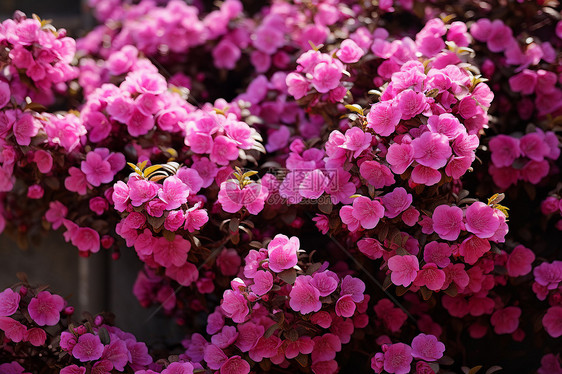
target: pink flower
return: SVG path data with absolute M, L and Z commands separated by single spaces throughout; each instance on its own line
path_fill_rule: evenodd
M 423 112 L 427 106 L 426 98 L 424 94 L 420 92 L 416 92 L 410 89 L 407 89 L 398 94 L 395 99 L 398 104 L 399 111 L 401 112 L 401 120 L 408 120 Z
M 230 139 L 223 135 L 220 135 L 215 138 L 212 149 L 210 155 L 210 160 L 220 165 L 227 165 L 230 161 L 238 159 L 239 151 L 236 143 L 234 140 Z
M 424 265 L 423 265 L 422 269 L 417 273 L 417 276 L 413 283 L 416 286 L 425 286 L 429 289 L 433 291 L 437 291 L 441 290 L 444 284 L 446 278 L 444 270 L 437 268 L 437 264 L 429 263 Z
M 366 133 L 358 127 L 353 127 L 345 132 L 345 141 L 340 147 L 347 150 L 354 152 L 353 157 L 357 158 L 363 151 L 370 147 L 372 138 L 372 134 Z
M 289 305 L 293 310 L 302 314 L 308 314 L 312 312 L 316 312 L 320 310 L 322 306 L 319 291 L 311 284 L 312 280 L 312 276 L 298 276 L 289 294 Z
M 562 261 L 555 261 L 552 263 L 548 263 L 544 262 L 539 265 L 533 269 L 533 273 L 536 282 L 542 286 L 546 287 L 550 290 L 558 288 L 558 284 L 562 281 Z
M 410 365 L 413 359 L 412 354 L 412 348 L 404 343 L 397 343 L 389 346 L 387 350 L 384 354 L 384 370 L 389 373 L 402 374 L 406 374 L 410 372 Z
M 430 131 L 434 133 L 438 133 L 447 136 L 448 140 L 453 140 L 463 133 L 466 133 L 466 130 L 456 117 L 449 113 L 445 113 L 438 116 L 436 115 L 429 117 L 428 122 L 428 127 Z
M 91 333 L 86 333 L 80 336 L 77 343 L 72 350 L 72 355 L 76 358 L 82 362 L 93 361 L 99 359 L 103 355 L 104 347 L 100 340 L 99 336 L 95 335 Z
M 187 202 L 187 198 L 189 195 L 189 189 L 176 175 L 165 178 L 162 189 L 158 193 L 159 198 L 164 201 L 166 210 L 171 210 L 179 208 L 183 204 Z
M 4 108 L 9 102 L 11 97 L 10 88 L 10 87 L 8 83 L 4 81 L 0 81 L 0 108 Z
M 227 317 L 231 318 L 235 323 L 243 323 L 245 320 L 249 312 L 248 303 L 244 296 L 240 292 L 231 290 L 226 290 L 223 295 L 223 298 L 221 302 L 221 307 Z
M 89 152 L 86 157 L 86 160 L 81 162 L 81 170 L 85 173 L 87 182 L 95 186 L 99 186 L 103 183 L 108 183 L 113 180 L 114 174 L 112 170 L 111 165 L 108 161 L 103 159 L 101 155 L 97 152 Z
M 160 265 L 167 267 L 172 265 L 181 266 L 186 262 L 188 253 L 191 246 L 190 242 L 179 235 L 175 235 L 174 239 L 170 241 L 164 237 L 159 237 L 154 247 L 154 261 Z
M 341 351 L 341 339 L 334 334 L 328 333 L 321 336 L 317 336 L 313 338 L 314 344 L 314 348 L 311 354 L 311 357 L 313 362 L 334 360 L 337 352 Z
M 388 261 L 388 267 L 391 271 L 391 281 L 396 285 L 401 285 L 407 288 L 415 279 L 419 270 L 419 264 L 418 260 L 416 256 L 408 255 L 404 256 L 395 256 L 391 257 Z
M 393 218 L 397 217 L 400 213 L 406 210 L 411 204 L 413 199 L 412 195 L 408 193 L 404 188 L 398 187 L 391 192 L 381 197 L 381 200 L 385 209 L 385 215 L 389 218 Z
M 376 161 L 366 161 L 360 164 L 360 173 L 362 177 L 366 179 L 368 183 L 372 185 L 377 189 L 394 184 L 394 177 L 388 166 L 382 165 Z M 395 173 L 396 171 L 393 169 Z
M 544 135 L 537 133 L 529 133 L 520 138 L 519 143 L 521 154 L 532 160 L 537 161 L 542 161 L 550 152 L 550 148 L 544 140 Z
M 343 67 L 339 65 L 334 61 L 332 62 L 326 61 L 318 63 L 315 67 L 312 74 L 313 78 L 311 82 L 313 86 L 318 92 L 322 93 L 326 93 L 335 88 L 338 87 L 343 74 L 342 73 Z
M 522 245 L 518 245 L 508 256 L 506 264 L 507 271 L 509 276 L 512 277 L 522 276 L 527 274 L 531 272 L 532 268 L 532 262 L 536 259 L 533 251 L 527 248 Z
M 102 355 L 102 359 L 107 362 L 114 368 L 119 371 L 124 371 L 124 368 L 130 360 L 131 356 L 126 344 L 124 340 L 113 339 L 110 343 L 104 347 L 104 350 Z
M 300 248 L 300 242 L 298 237 L 291 237 L 290 239 L 286 236 L 278 233 L 268 245 L 269 269 L 274 272 L 279 273 L 296 265 L 298 261 L 298 251 Z
M 341 295 L 350 295 L 355 303 L 361 303 L 364 299 L 365 286 L 364 282 L 357 278 L 355 278 L 347 274 L 343 280 L 342 280 L 340 289 Z
M 336 303 L 335 310 L 336 315 L 347 318 L 352 317 L 355 311 L 356 307 L 356 305 L 351 296 L 352 295 L 343 295 L 338 299 Z
M 64 301 L 62 297 L 58 295 L 54 295 L 47 291 L 43 291 L 31 300 L 28 306 L 28 311 L 31 318 L 40 326 L 52 326 L 58 323 L 60 319 L 60 313 L 64 307 Z
M 233 43 L 226 39 L 222 39 L 213 50 L 212 53 L 214 63 L 217 68 L 232 69 L 236 66 L 236 62 L 240 59 L 241 55 L 240 49 Z
M 18 144 L 24 146 L 29 146 L 33 137 L 36 136 L 39 130 L 40 126 L 39 122 L 29 113 L 25 113 L 17 120 L 13 126 L 13 132 L 15 137 Z
M 393 101 L 382 101 L 372 105 L 367 117 L 367 127 L 373 129 L 373 131 L 381 136 L 388 136 L 393 133 L 401 118 L 402 114 L 398 107 L 397 102 Z
M 394 143 L 390 145 L 386 157 L 387 162 L 391 165 L 392 171 L 396 174 L 401 174 L 405 172 L 414 160 L 414 150 L 413 146 L 409 143 L 404 143 L 400 144 Z
M 26 326 L 15 320 L 9 317 L 0 317 L 0 330 L 4 331 L 5 337 L 13 342 L 18 343 L 16 342 L 24 341 L 27 335 L 27 330 Z
M 70 167 L 69 172 L 70 176 L 65 179 L 64 183 L 67 190 L 74 192 L 76 192 L 81 195 L 85 195 L 87 190 L 88 185 L 86 175 L 79 169 L 75 167 Z M 113 180 L 113 174 L 112 177 Z
M 392 332 L 398 332 L 408 317 L 400 308 L 395 307 L 393 303 L 388 299 L 382 299 L 375 305 L 374 310 L 377 317 L 383 321 L 385 327 Z
M 521 155 L 519 145 L 519 139 L 514 138 L 510 136 L 504 135 L 499 135 L 492 138 L 489 143 L 490 148 L 491 152 L 491 158 L 494 166 L 499 167 L 504 167 L 511 166 L 515 160 Z
M 431 242 L 426 244 L 424 248 L 424 261 L 427 263 L 434 263 L 438 266 L 442 268 L 447 267 L 450 263 L 450 257 L 452 254 L 452 249 L 448 244 L 444 243 L 440 243 L 436 241 Z
M 357 244 L 359 250 L 366 256 L 371 259 L 377 259 L 383 257 L 384 250 L 380 242 L 373 238 L 362 238 Z
M 204 224 L 208 222 L 209 219 L 207 211 L 203 209 L 198 209 L 196 206 L 187 210 L 185 214 L 185 222 L 184 229 L 188 230 L 189 232 L 193 232 L 200 229 Z
M 98 215 L 102 215 L 109 207 L 109 205 L 108 201 L 104 198 L 100 196 L 96 196 L 89 200 L 89 206 L 90 210 L 91 210 Z
M 440 205 L 435 208 L 432 218 L 433 222 L 433 230 L 443 239 L 453 241 L 457 239 L 460 233 L 461 229 L 464 229 L 463 220 L 463 212 L 461 208 L 454 206 Z
M 506 308 L 498 310 L 492 314 L 490 321 L 494 327 L 494 331 L 498 334 L 510 334 L 514 332 L 517 328 L 519 324 L 519 318 L 521 314 L 521 309 L 518 307 L 506 307 Z
M 93 229 L 88 227 L 78 227 L 71 235 L 71 241 L 73 245 L 77 247 L 80 251 L 96 253 L 100 250 L 100 240 L 99 233 Z
M 293 72 L 288 74 L 286 79 L 286 83 L 288 88 L 288 93 L 293 96 L 297 100 L 298 100 L 305 96 L 308 91 L 309 84 L 307 80 L 301 75 Z
M 321 297 L 326 297 L 333 293 L 337 289 L 339 281 L 338 276 L 334 273 L 330 271 L 325 271 L 321 272 L 317 272 L 313 274 L 313 278 L 311 282 L 312 286 L 313 286 L 318 290 Z
M 550 336 L 554 338 L 559 338 L 562 334 L 562 306 L 551 306 L 547 311 L 542 320 L 543 325 L 545 329 Z
M 528 69 L 524 69 L 523 71 L 509 78 L 509 85 L 512 91 L 519 92 L 524 95 L 529 95 L 534 92 L 537 80 L 537 76 L 536 72 Z
M 270 272 L 259 270 L 254 276 L 254 283 L 251 287 L 252 291 L 259 296 L 263 295 L 270 291 L 273 286 L 273 276 Z
M 353 200 L 353 217 L 359 221 L 361 226 L 365 229 L 371 229 L 377 226 L 378 222 L 384 215 L 385 210 L 383 206 L 379 201 L 375 200 L 371 200 L 367 197 L 363 196 L 359 196 Z
M 43 329 L 39 328 L 33 328 L 29 330 L 28 331 L 26 339 L 26 340 L 32 344 L 34 346 L 38 347 L 43 345 L 46 341 L 47 336 L 45 331 Z
M 468 207 L 465 212 L 466 216 L 466 230 L 474 234 L 478 237 L 483 239 L 492 237 L 500 225 L 500 219 L 496 214 L 495 209 L 481 202 L 475 202 Z
M 36 163 L 38 168 L 41 173 L 45 174 L 51 171 L 53 164 L 53 160 L 51 155 L 48 151 L 39 150 L 34 153 L 33 157 L 33 161 Z
M 19 306 L 19 303 L 21 298 L 19 293 L 15 292 L 12 289 L 8 288 L 0 293 L 0 317 L 5 317 L 10 316 L 16 312 Z
M 364 51 L 351 39 L 346 39 L 341 42 L 339 50 L 336 52 L 336 56 L 343 62 L 349 64 L 357 62 L 364 55 Z
M 232 356 L 224 362 L 220 368 L 220 374 L 248 374 L 251 368 L 248 362 L 244 360 L 239 356 Z
M 416 165 L 412 171 L 411 176 L 411 181 L 417 184 L 421 184 L 425 185 L 430 186 L 437 184 L 441 179 L 442 175 L 438 170 L 428 167 L 421 165 Z
M 459 248 L 459 252 L 464 258 L 466 262 L 471 265 L 475 264 L 477 260 L 490 250 L 491 246 L 488 240 L 479 238 L 473 235 L 468 238 L 464 240 L 461 244 Z
M 452 152 L 447 136 L 442 134 L 428 132 L 424 132 L 420 137 L 413 140 L 412 145 L 414 149 L 414 159 L 421 165 L 435 169 L 438 169 L 445 166 L 449 158 L 452 154 Z
M 128 190 L 129 197 L 133 206 L 138 207 L 142 205 L 142 204 L 151 200 L 156 196 L 159 190 L 159 186 L 155 183 L 142 179 L 130 179 L 128 183 L 129 191 Z M 124 190 L 121 192 L 124 194 Z
M 415 358 L 427 361 L 437 361 L 442 357 L 445 350 L 445 345 L 441 342 L 433 335 L 427 335 L 422 333 L 416 336 L 413 340 L 411 345 L 412 349 L 412 356 Z

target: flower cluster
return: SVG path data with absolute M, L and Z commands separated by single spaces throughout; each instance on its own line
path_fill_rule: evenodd
M 556 160 L 560 155 L 560 143 L 555 133 L 551 131 L 545 132 L 540 129 L 536 129 L 536 131 L 530 132 L 520 137 L 502 134 L 491 138 L 489 142 L 492 163 L 489 167 L 489 173 L 493 177 L 494 183 L 504 190 L 522 180 L 534 184 L 538 184 L 542 179 L 548 175 L 551 169 L 549 160 Z

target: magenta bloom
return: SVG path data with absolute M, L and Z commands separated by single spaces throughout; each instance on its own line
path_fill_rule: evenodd
M 104 347 L 100 340 L 99 336 L 95 335 L 91 333 L 86 333 L 80 336 L 77 343 L 72 350 L 72 355 L 77 359 L 83 362 L 91 361 L 99 359 L 103 355 Z
M 286 236 L 278 233 L 268 245 L 269 269 L 274 272 L 279 273 L 296 265 L 298 261 L 298 251 L 300 248 L 300 240 L 296 237 L 291 237 L 290 239 Z
M 414 286 L 425 286 L 429 289 L 433 291 L 437 291 L 441 290 L 445 282 L 446 276 L 444 271 L 438 268 L 436 264 L 429 263 L 424 265 L 423 265 L 422 269 L 417 273 L 417 277 L 414 281 Z
M 8 288 L 0 293 L 0 317 L 5 317 L 10 316 L 16 312 L 19 306 L 19 303 L 21 298 L 19 293 L 15 292 L 12 289 Z
M 313 278 L 311 282 L 312 286 L 313 286 L 318 290 L 321 297 L 325 297 L 330 295 L 336 290 L 338 286 L 339 280 L 338 276 L 334 273 L 330 271 L 324 271 L 322 272 L 317 272 L 313 274 Z
M 464 229 L 463 220 L 463 212 L 461 208 L 454 206 L 440 205 L 435 208 L 432 218 L 433 222 L 433 230 L 443 239 L 451 241 L 456 240 L 460 233 L 461 229 Z
M 388 136 L 393 133 L 400 120 L 402 115 L 396 102 L 390 101 L 382 101 L 371 106 L 371 109 L 367 115 L 367 127 L 371 128 L 376 133 L 382 136 Z
M 555 261 L 552 263 L 548 263 L 544 262 L 538 266 L 533 269 L 533 273 L 536 282 L 542 286 L 546 287 L 550 290 L 557 288 L 559 283 L 562 282 L 562 261 Z
M 391 192 L 381 197 L 381 199 L 385 209 L 385 215 L 389 218 L 393 218 L 397 217 L 400 213 L 406 210 L 411 204 L 413 200 L 412 195 L 408 193 L 403 187 L 398 187 Z
M 80 227 L 71 233 L 71 238 L 72 244 L 76 246 L 80 251 L 96 253 L 100 250 L 100 237 L 98 232 L 91 228 L 87 227 Z
M 166 210 L 171 210 L 179 208 L 183 204 L 187 202 L 187 198 L 189 194 L 189 189 L 176 175 L 165 178 L 162 189 L 158 193 L 159 198 L 166 204 L 165 207 Z
M 308 314 L 312 312 L 316 312 L 320 310 L 322 306 L 319 291 L 311 284 L 312 280 L 312 276 L 301 276 L 297 277 L 289 295 L 289 304 L 292 309 L 303 314 Z
M 160 265 L 167 267 L 172 265 L 181 266 L 186 262 L 188 253 L 191 247 L 191 243 L 179 235 L 175 235 L 174 239 L 171 241 L 163 237 L 159 237 L 154 248 L 154 261 Z
M 500 223 L 500 219 L 496 214 L 494 208 L 491 207 L 481 202 L 475 202 L 466 209 L 466 229 L 480 238 L 484 239 L 492 237 L 499 227 Z
M 401 174 L 405 172 L 414 160 L 414 149 L 412 144 L 406 143 L 401 144 L 393 143 L 389 148 L 386 157 L 387 162 L 391 165 L 392 171 L 396 174 Z
M 225 361 L 220 368 L 220 374 L 248 374 L 250 371 L 250 366 L 248 362 L 243 359 L 239 356 L 232 356 Z
M 40 326 L 52 326 L 58 323 L 60 319 L 60 313 L 64 307 L 64 301 L 62 297 L 58 295 L 54 295 L 47 291 L 42 291 L 34 298 L 30 302 L 28 306 L 28 311 L 32 319 Z
M 339 85 L 342 75 L 343 66 L 339 65 L 335 62 L 321 62 L 315 66 L 313 73 L 312 85 L 318 92 L 322 93 L 326 93 L 335 88 Z
M 551 306 L 547 311 L 542 320 L 543 325 L 548 334 L 554 338 L 559 338 L 562 334 L 562 306 Z
M 251 287 L 252 291 L 256 294 L 260 296 L 265 294 L 271 290 L 273 283 L 273 275 L 269 272 L 264 271 L 259 269 L 254 276 L 254 283 Z
M 499 135 L 494 137 L 490 140 L 489 145 L 491 152 L 491 158 L 494 166 L 499 167 L 504 167 L 511 166 L 515 160 L 520 156 L 521 152 L 519 146 L 519 139 L 514 138 L 510 136 L 504 135 Z
M 387 166 L 383 165 L 376 161 L 364 161 L 360 166 L 360 173 L 362 177 L 366 179 L 368 183 L 378 189 L 391 185 L 395 182 L 393 174 Z
M 532 262 L 536 259 L 533 251 L 527 248 L 522 245 L 518 245 L 508 256 L 506 266 L 509 276 L 512 277 L 522 276 L 527 274 L 531 272 L 532 268 Z
M 412 349 L 412 356 L 418 359 L 429 361 L 437 361 L 442 357 L 445 350 L 445 345 L 441 342 L 433 335 L 427 335 L 422 333 L 416 336 L 413 340 L 411 345 Z
M 465 260 L 468 264 L 472 265 L 487 252 L 492 248 L 488 240 L 479 238 L 473 235 L 466 239 L 462 242 L 459 248 L 459 253 L 463 256 Z
M 413 359 L 412 354 L 412 348 L 404 343 L 397 343 L 389 346 L 387 350 L 384 354 L 384 370 L 389 373 L 400 374 L 406 374 L 410 372 L 410 365 Z
M 356 308 L 356 304 L 353 300 L 351 295 L 344 295 L 337 300 L 335 308 L 336 315 L 347 318 L 352 317 L 354 313 Z
M 114 176 L 111 165 L 108 161 L 103 159 L 101 155 L 97 152 L 89 152 L 86 157 L 86 160 L 81 162 L 81 169 L 84 173 L 88 182 L 94 186 L 99 186 L 103 183 L 108 183 L 112 181 Z
M 452 250 L 450 246 L 446 243 L 440 243 L 436 241 L 433 241 L 426 244 L 424 248 L 424 261 L 427 263 L 434 263 L 438 266 L 444 268 L 450 264 L 450 257 L 452 254 Z
M 447 136 L 442 134 L 429 132 L 425 132 L 420 137 L 413 140 L 412 145 L 414 149 L 414 159 L 421 165 L 434 169 L 438 169 L 445 166 L 449 158 L 452 154 L 452 150 L 449 144 Z
M 385 210 L 383 206 L 379 201 L 375 200 L 371 200 L 367 197 L 363 196 L 359 196 L 353 200 L 353 217 L 359 221 L 361 226 L 365 229 L 371 229 L 377 226 L 378 222 L 384 215 Z
M 364 51 L 351 39 L 344 39 L 340 45 L 340 49 L 336 53 L 337 57 L 343 62 L 349 64 L 357 62 L 364 55 Z
M 398 256 L 399 255 L 391 257 L 388 261 L 388 267 L 391 271 L 391 281 L 396 285 L 401 285 L 407 287 L 414 281 L 417 275 L 419 268 L 419 263 L 417 257 L 412 255 Z
M 223 298 L 221 302 L 221 309 L 225 312 L 226 316 L 232 319 L 236 323 L 243 323 L 245 320 L 249 312 L 248 303 L 244 296 L 240 292 L 231 290 L 226 290 L 223 295 Z
M 353 157 L 357 158 L 363 151 L 369 148 L 371 144 L 372 136 L 370 133 L 367 133 L 357 127 L 354 127 L 346 131 L 345 136 L 345 142 L 339 147 L 353 152 Z
M 496 310 L 492 315 L 490 321 L 494 327 L 494 331 L 498 334 L 510 334 L 516 331 L 516 330 L 519 325 L 519 320 L 521 313 L 521 309 L 518 307 L 512 307 Z
M 26 326 L 15 320 L 9 317 L 0 317 L 0 330 L 4 331 L 5 337 L 15 343 L 22 341 L 26 338 L 27 334 L 27 330 Z

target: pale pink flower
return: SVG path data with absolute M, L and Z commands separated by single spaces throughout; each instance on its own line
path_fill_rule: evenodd
M 28 311 L 31 318 L 40 326 L 52 326 L 58 323 L 60 319 L 60 313 L 64 307 L 64 301 L 62 297 L 58 295 L 54 295 L 47 291 L 43 291 L 31 300 L 28 306 Z
M 401 285 L 407 288 L 415 279 L 419 270 L 419 264 L 418 260 L 416 256 L 408 255 L 404 256 L 395 256 L 391 257 L 388 261 L 388 267 L 391 271 L 391 281 L 396 285 Z
M 445 113 L 440 115 L 434 115 L 428 118 L 428 127 L 431 132 L 445 135 L 449 140 L 453 140 L 457 138 L 461 133 L 466 133 L 466 130 L 456 117 L 449 113 Z
M 28 113 L 24 113 L 13 125 L 13 132 L 16 139 L 17 144 L 24 146 L 29 146 L 31 142 L 31 138 L 37 135 L 40 128 L 40 124 L 32 115 Z
M 372 138 L 371 134 L 365 132 L 358 127 L 353 127 L 345 132 L 345 142 L 339 147 L 353 152 L 353 157 L 357 158 L 363 151 L 370 147 Z
M 433 335 L 427 335 L 422 333 L 416 336 L 412 341 L 411 348 L 412 346 L 412 356 L 415 358 L 427 361 L 437 361 L 442 357 L 445 350 L 445 345 L 441 342 Z
M 427 106 L 426 97 L 423 93 L 419 92 L 415 92 L 414 90 L 408 89 L 398 94 L 395 99 L 398 104 L 398 107 L 401 113 L 401 120 L 408 120 L 423 112 Z
M 287 75 L 286 82 L 288 89 L 288 93 L 293 96 L 297 100 L 298 100 L 305 96 L 308 91 L 309 84 L 307 80 L 300 74 L 292 72 Z
M 229 164 L 229 162 L 237 159 L 239 154 L 239 150 L 235 141 L 223 135 L 218 135 L 214 140 L 213 146 L 210 155 L 210 160 L 220 165 L 225 165 Z
M 86 156 L 86 160 L 81 162 L 81 169 L 86 176 L 86 180 L 92 185 L 97 187 L 104 183 L 108 183 L 112 181 L 114 176 L 110 163 L 106 160 L 97 152 L 89 152 Z

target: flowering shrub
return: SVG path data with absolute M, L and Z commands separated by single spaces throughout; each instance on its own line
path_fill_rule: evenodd
M 117 328 L 109 313 L 72 322 L 74 309 L 52 291 L 30 285 L 26 279 L 0 293 L 0 372 L 107 373 L 111 372 L 160 373 L 355 372 L 416 373 L 496 371 L 562 373 L 557 347 L 562 333 L 562 265 L 559 245 L 561 184 L 559 180 L 562 97 L 560 62 L 562 27 L 560 11 L 547 2 L 403 1 L 358 2 L 329 0 L 260 2 L 229 0 L 212 5 L 205 2 L 92 0 L 88 1 L 100 24 L 77 41 L 37 16 L 30 18 L 19 12 L 0 24 L 0 232 L 13 236 L 22 248 L 48 230 L 59 230 L 84 258 L 109 250 L 116 261 L 122 251 L 134 251 L 144 264 L 132 291 L 142 306 L 157 305 L 164 315 L 175 320 L 186 336 L 181 345 L 154 350 Z

